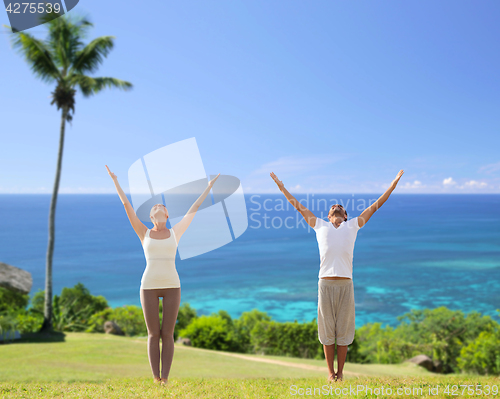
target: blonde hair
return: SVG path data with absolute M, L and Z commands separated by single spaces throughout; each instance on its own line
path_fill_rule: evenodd
M 151 208 L 150 215 L 150 220 L 151 218 L 153 223 L 157 221 L 156 220 L 153 214 L 155 213 L 157 209 L 162 207 L 166 209 L 166 207 L 162 204 L 156 204 Z

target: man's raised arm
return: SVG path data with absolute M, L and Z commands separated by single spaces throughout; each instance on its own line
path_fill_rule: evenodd
M 284 188 L 282 181 L 278 180 L 277 176 L 271 171 L 270 175 L 279 187 L 280 191 L 284 194 L 287 199 L 297 210 L 304 218 L 307 223 L 314 229 L 316 222 L 316 216 L 309 210 L 304 206 L 292 195 Z
M 358 226 L 362 228 L 375 212 L 377 210 L 382 206 L 389 197 L 392 192 L 396 187 L 396 186 L 404 172 L 403 170 L 400 170 L 398 174 L 389 187 L 382 196 L 380 196 L 378 200 L 374 203 L 365 209 L 358 218 Z

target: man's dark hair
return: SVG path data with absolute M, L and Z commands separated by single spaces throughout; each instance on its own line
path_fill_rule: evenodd
M 329 214 L 332 214 L 333 213 L 333 209 L 338 205 L 343 210 L 345 214 L 344 218 L 344 222 L 348 220 L 348 216 L 347 212 L 343 207 L 343 206 L 339 204 L 336 204 L 332 205 L 329 211 Z

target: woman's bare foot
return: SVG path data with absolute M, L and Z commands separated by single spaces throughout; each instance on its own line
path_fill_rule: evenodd
M 330 374 L 328 378 L 328 382 L 335 382 L 335 373 L 331 374 Z
M 336 375 L 337 381 L 343 381 L 343 373 L 340 373 L 340 375 L 337 371 Z

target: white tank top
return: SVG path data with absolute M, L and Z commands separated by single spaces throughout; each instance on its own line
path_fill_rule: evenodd
M 143 248 L 147 264 L 142 277 L 140 289 L 171 288 L 176 288 L 180 287 L 180 280 L 176 269 L 175 262 L 177 247 L 177 240 L 173 229 L 170 229 L 170 237 L 166 239 L 155 239 L 150 237 L 150 230 L 149 228 L 143 241 Z

